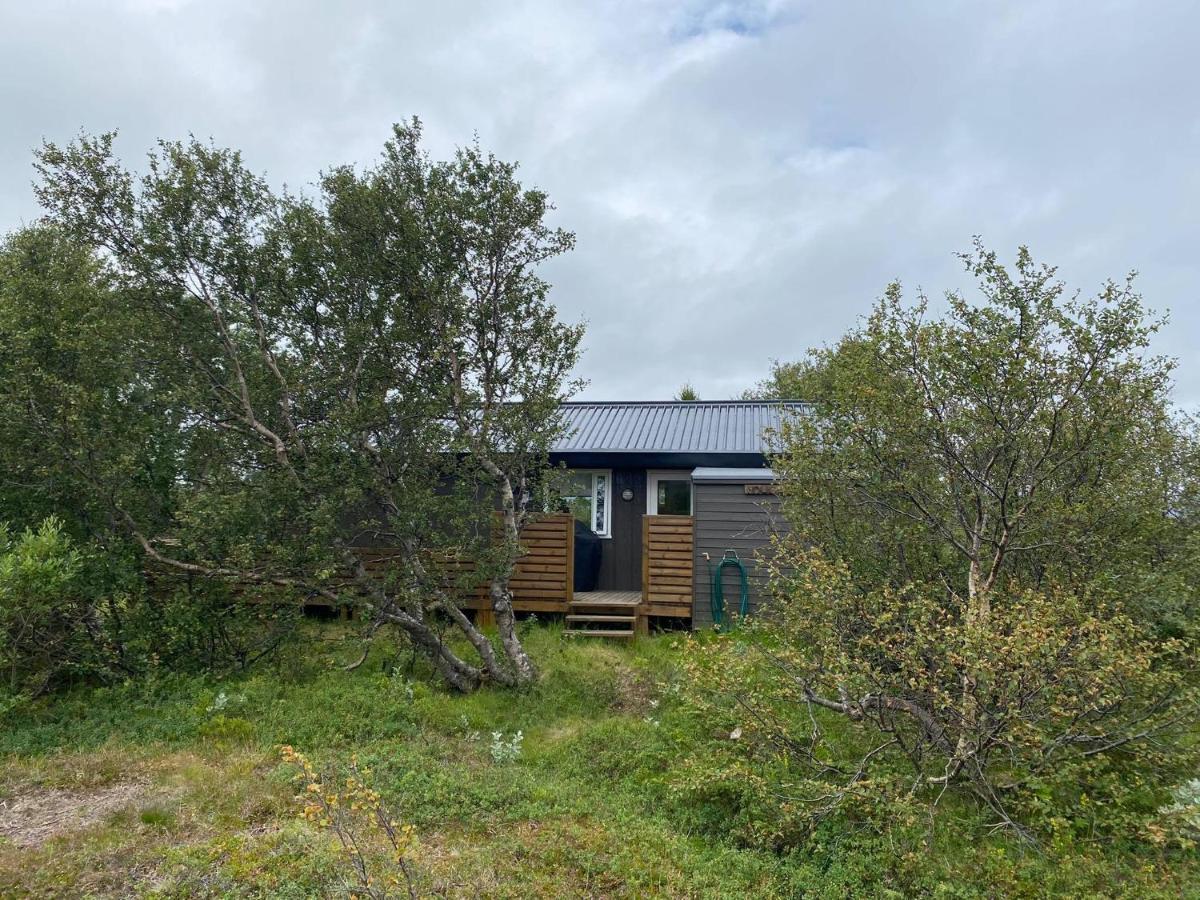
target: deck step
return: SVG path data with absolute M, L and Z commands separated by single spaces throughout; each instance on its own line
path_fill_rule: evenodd
M 633 623 L 637 620 L 635 616 L 601 615 L 593 615 L 571 614 L 564 617 L 567 622 L 587 622 L 610 623 Z
M 634 635 L 632 628 L 628 630 L 594 629 L 569 629 L 562 631 L 565 636 L 610 637 L 632 638 Z

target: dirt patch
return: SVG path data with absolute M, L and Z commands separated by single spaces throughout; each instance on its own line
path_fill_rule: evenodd
M 0 801 L 0 835 L 22 848 L 33 848 L 60 834 L 77 830 L 100 822 L 113 813 L 144 799 L 148 790 L 147 784 L 136 782 L 121 782 L 85 791 L 54 789 L 35 790 Z
M 655 704 L 653 703 L 655 688 L 651 680 L 644 675 L 622 665 L 617 669 L 616 696 L 613 705 L 615 711 L 638 714 L 648 714 L 653 711 Z

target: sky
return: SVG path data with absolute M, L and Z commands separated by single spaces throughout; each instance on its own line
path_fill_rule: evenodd
M 588 380 L 583 399 L 669 399 L 687 381 L 706 399 L 734 398 L 767 374 L 772 360 L 792 360 L 852 329 L 892 279 L 936 297 L 972 285 L 956 256 L 978 235 L 1008 261 L 1022 243 L 1085 295 L 1135 269 L 1148 306 L 1171 316 L 1153 349 L 1179 359 L 1174 400 L 1193 412 L 1200 408 L 1200 15 L 1196 2 L 758 2 L 628 0 L 465 2 L 265 0 L 109 0 L 95 3 L 3 0 L 0 14 L 0 233 L 36 220 L 31 153 L 44 140 L 64 142 L 81 132 L 119 131 L 118 153 L 136 167 L 157 138 L 200 137 L 241 149 L 248 164 L 277 184 L 301 190 L 332 164 L 371 164 L 395 122 L 420 116 L 431 153 L 444 157 L 477 134 L 484 148 L 521 163 L 523 181 L 546 190 L 556 205 L 553 222 L 577 233 L 577 249 L 544 269 L 562 318 L 588 324 L 580 375 Z

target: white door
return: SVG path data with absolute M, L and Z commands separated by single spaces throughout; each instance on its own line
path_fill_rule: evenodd
M 653 515 L 692 515 L 692 491 L 691 470 L 649 470 L 647 474 L 647 513 Z

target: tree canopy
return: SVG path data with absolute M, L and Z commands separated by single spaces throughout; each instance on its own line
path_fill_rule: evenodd
M 1091 300 L 1068 294 L 1053 272 L 1022 249 L 1011 269 L 979 243 L 962 260 L 979 285 L 976 297 L 947 294 L 944 314 L 935 317 L 924 295 L 909 305 L 893 284 L 861 328 L 795 366 L 776 366 L 774 387 L 799 388 L 813 406 L 783 424 L 774 468 L 781 478 L 782 512 L 791 529 L 773 563 L 778 607 L 751 629 L 762 655 L 717 650 L 700 654 L 699 678 L 738 698 L 768 745 L 811 765 L 810 812 L 861 799 L 872 791 L 938 799 L 948 790 L 966 792 L 1024 835 L 1052 803 L 1077 801 L 1081 791 L 1121 803 L 1146 801 L 1128 786 L 1148 772 L 1178 777 L 1192 762 L 1181 736 L 1198 711 L 1195 687 L 1197 522 L 1200 470 L 1195 430 L 1171 408 L 1170 361 L 1149 354 L 1149 338 L 1160 323 L 1146 311 L 1131 279 L 1106 284 Z M 799 709 L 841 716 L 878 738 L 857 762 L 839 759 L 814 719 Z
M 130 539 L 162 569 L 356 604 L 373 624 L 398 624 L 456 688 L 469 689 L 484 681 L 525 684 L 537 674 L 515 635 L 508 584 L 532 490 L 558 428 L 558 404 L 577 388 L 570 376 L 583 330 L 560 322 L 537 267 L 573 245 L 573 235 L 545 224 L 549 200 L 518 182 L 515 167 L 471 145 L 439 163 L 420 150 L 420 123 L 398 125 L 376 165 L 361 171 L 341 166 L 322 174 L 314 195 L 276 193 L 236 153 L 194 141 L 161 143 L 139 176 L 114 157 L 114 135 L 81 138 L 65 147 L 47 144 L 38 155 L 39 193 L 48 223 L 10 241 L 0 325 L 19 337 L 0 364 L 10 374 L 6 450 L 41 473 L 27 503 L 50 483 L 76 493 L 89 518 Z M 500 655 L 458 607 L 462 593 L 486 583 L 502 637 Z M 365 544 L 395 548 L 390 566 L 375 571 L 356 547 Z M 462 631 L 478 659 L 469 662 L 441 634 L 446 620 Z M 446 576 L 448 558 L 470 561 L 455 580 Z M 502 524 L 497 530 L 489 498 L 494 498 Z

